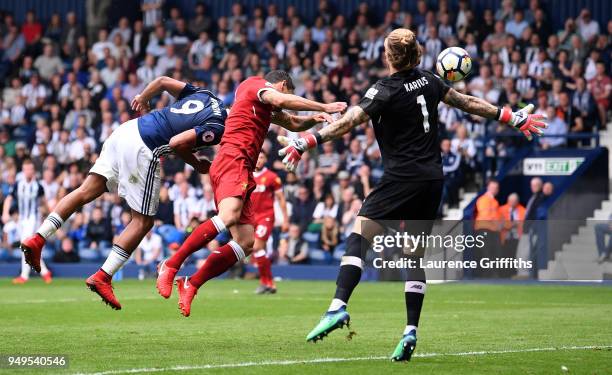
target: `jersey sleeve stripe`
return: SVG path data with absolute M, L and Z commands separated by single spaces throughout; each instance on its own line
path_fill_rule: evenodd
M 261 95 L 264 91 L 270 90 L 273 91 L 277 91 L 274 88 L 270 87 L 266 87 L 259 89 L 257 92 L 257 96 L 260 101 L 260 102 L 265 103 L 262 98 Z

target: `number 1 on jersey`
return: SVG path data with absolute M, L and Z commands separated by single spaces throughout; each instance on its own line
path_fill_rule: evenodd
M 421 109 L 423 117 L 423 122 L 424 132 L 427 133 L 430 131 L 430 125 L 428 119 L 429 116 L 424 95 L 421 95 L 417 96 L 417 103 L 421 104 Z

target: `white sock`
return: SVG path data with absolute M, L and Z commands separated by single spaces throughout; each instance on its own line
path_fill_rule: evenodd
M 237 262 L 239 262 L 245 258 L 245 254 L 244 251 L 238 243 L 233 240 L 232 240 L 229 242 L 228 243 L 234 252 L 235 256 L 236 256 Z
M 41 270 L 40 275 L 45 275 L 50 272 L 49 271 L 44 261 L 41 256 L 40 263 Z
M 411 325 L 407 325 L 405 329 L 403 334 L 405 335 L 409 333 L 413 330 L 417 331 L 417 326 Z
M 37 232 L 39 234 L 44 238 L 47 239 L 51 236 L 63 225 L 64 221 L 57 213 L 53 212 L 43 221 Z
M 347 305 L 346 304 L 346 303 L 340 299 L 334 298 L 331 303 L 328 309 L 328 311 L 335 311 Z
M 22 252 L 21 263 L 21 270 L 20 277 L 27 280 L 29 279 L 30 272 L 31 268 L 25 261 L 25 257 L 23 253 Z
M 128 260 L 130 256 L 126 251 L 117 245 L 113 245 L 112 250 L 104 263 L 101 268 L 106 273 L 111 276 L 115 274 Z

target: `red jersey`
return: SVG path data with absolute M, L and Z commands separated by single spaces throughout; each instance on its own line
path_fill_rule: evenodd
M 274 90 L 271 83 L 260 77 L 250 77 L 241 83 L 236 90 L 234 103 L 225 122 L 225 131 L 220 144 L 222 150 L 232 148 L 234 152 L 239 153 L 245 156 L 248 162 L 248 169 L 252 171 L 254 168 L 264 140 L 269 128 L 273 106 L 262 102 L 261 95 L 265 90 Z
M 282 188 L 281 180 L 276 173 L 265 168 L 260 171 L 252 173 L 255 181 L 256 186 L 250 197 L 253 206 L 252 208 L 255 216 L 259 218 L 263 216 L 273 218 L 274 216 L 274 207 L 273 209 L 275 193 Z

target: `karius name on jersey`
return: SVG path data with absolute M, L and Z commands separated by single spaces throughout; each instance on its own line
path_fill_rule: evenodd
M 421 88 L 428 84 L 430 82 L 428 82 L 426 77 L 422 77 L 412 82 L 405 83 L 404 86 L 407 92 L 410 92 L 416 89 Z

